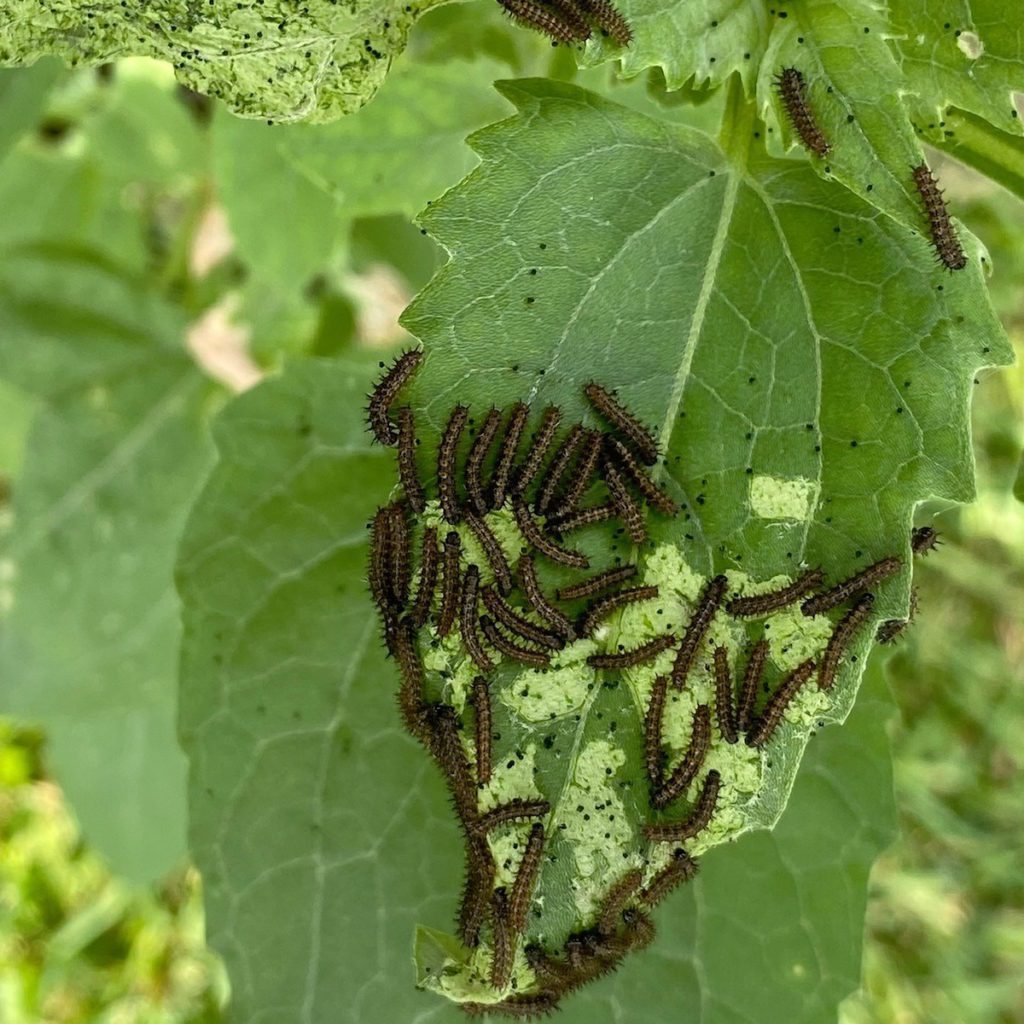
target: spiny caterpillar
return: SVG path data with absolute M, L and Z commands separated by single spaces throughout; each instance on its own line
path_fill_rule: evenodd
M 936 180 L 927 164 L 922 164 L 911 169 L 915 186 L 922 200 L 929 225 L 933 244 L 939 261 L 950 270 L 960 270 L 966 266 L 967 259 L 951 221 L 942 192 L 938 187 Z
M 805 570 L 790 582 L 755 595 L 730 571 L 689 580 L 684 601 L 641 569 L 634 549 L 621 547 L 623 528 L 646 556 L 647 516 L 674 516 L 680 509 L 660 483 L 659 446 L 654 434 L 607 388 L 591 380 L 582 390 L 602 429 L 567 422 L 560 407 L 488 409 L 471 438 L 472 411 L 466 402 L 451 408 L 438 437 L 435 494 L 426 485 L 413 412 L 397 406 L 400 391 L 423 357 L 418 352 L 390 368 L 369 402 L 368 417 L 373 433 L 395 444 L 403 494 L 377 512 L 370 527 L 369 586 L 383 626 L 383 640 L 401 675 L 397 700 L 404 726 L 431 754 L 445 780 L 465 842 L 466 876 L 456 924 L 472 983 L 491 987 L 490 1000 L 460 1004 L 468 1013 L 527 1018 L 556 1008 L 562 997 L 617 967 L 630 952 L 645 948 L 655 935 L 651 909 L 698 870 L 692 846 L 721 820 L 731 783 L 727 756 L 767 760 L 790 707 L 817 670 L 819 689 L 827 693 L 836 681 L 844 654 L 873 614 L 872 588 L 897 573 L 904 562 L 892 555 L 829 587 L 822 570 Z M 529 762 L 526 778 L 515 777 L 522 754 L 509 758 L 510 743 L 523 743 L 512 701 L 542 693 L 554 673 L 591 674 L 590 693 L 617 692 L 625 679 L 643 679 L 650 696 L 634 695 L 642 718 L 646 782 L 639 795 L 636 857 L 610 873 L 568 936 L 545 947 L 544 892 L 548 839 L 561 813 L 544 774 Z M 797 606 L 807 615 L 831 616 L 831 633 L 814 655 L 780 676 L 767 637 L 744 639 L 757 621 L 781 614 L 802 622 Z M 922 527 L 911 538 L 916 554 L 935 547 L 934 532 Z M 521 973 L 524 956 L 534 974 Z
M 802 72 L 795 68 L 783 68 L 776 79 L 776 85 L 790 122 L 806 148 L 820 157 L 824 157 L 830 151 L 831 147 L 816 121 L 808 103 L 806 83 Z
M 633 37 L 629 23 L 609 0 L 511 0 L 499 0 L 500 4 L 514 21 L 549 36 L 554 42 L 568 45 L 586 41 L 591 35 L 591 23 L 621 46 L 628 46 Z

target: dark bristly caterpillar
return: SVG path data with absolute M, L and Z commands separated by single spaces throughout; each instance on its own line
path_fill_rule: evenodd
M 967 259 L 951 221 L 943 196 L 929 167 L 923 163 L 911 169 L 915 186 L 921 197 L 929 223 L 933 246 L 940 262 L 949 270 L 961 270 L 967 265 Z
M 815 668 L 815 662 L 809 658 L 790 673 L 769 700 L 761 715 L 752 725 L 746 736 L 746 744 L 751 747 L 761 747 L 769 741 L 782 720 L 785 711 L 789 704 L 813 673 Z
M 550 811 L 550 804 L 543 799 L 529 800 L 521 798 L 513 798 L 505 803 L 498 805 L 491 810 L 480 815 L 471 827 L 471 831 L 481 834 L 485 834 L 502 825 L 537 817 L 545 817 Z
M 492 764 L 491 739 L 492 721 L 489 683 L 486 678 L 478 675 L 473 681 L 472 701 L 475 713 L 476 780 L 481 784 L 486 784 L 491 780 Z
M 514 935 L 518 937 L 526 930 L 528 913 L 539 872 L 544 847 L 545 833 L 544 826 L 538 822 L 532 826 L 522 858 L 516 874 L 509 902 L 509 918 Z
M 461 573 L 460 567 L 461 541 L 459 534 L 455 531 L 450 531 L 446 536 L 443 550 L 442 599 L 437 628 L 439 636 L 444 637 L 449 633 L 456 620 L 460 595 Z
M 616 463 L 624 469 L 646 501 L 666 515 L 675 516 L 679 510 L 677 504 L 663 491 L 657 486 L 644 470 L 632 452 L 616 438 L 609 438 L 607 442 Z
M 640 901 L 646 906 L 652 909 L 672 891 L 681 884 L 691 881 L 697 873 L 699 866 L 698 861 L 690 856 L 684 848 L 678 847 L 672 852 L 672 858 L 667 866 L 659 871 L 652 880 L 640 893 Z
M 564 11 L 553 9 L 535 0 L 499 0 L 500 4 L 512 19 L 517 23 L 540 32 L 550 37 L 553 41 L 567 45 L 577 42 L 582 42 L 589 38 L 590 32 L 586 25 L 574 18 L 567 17 Z
M 477 619 L 479 579 L 479 568 L 471 563 L 467 568 L 463 578 L 460 605 L 460 627 L 463 644 L 474 663 L 485 673 L 493 670 L 494 664 L 484 650 L 477 632 L 478 617 Z
M 925 556 L 940 544 L 940 534 L 930 526 L 922 526 L 913 529 L 911 537 L 911 548 L 914 556 Z
M 598 930 L 604 937 L 614 934 L 620 924 L 622 913 L 628 903 L 637 893 L 643 882 L 643 873 L 638 867 L 628 871 L 610 889 L 602 902 L 597 925 Z
M 745 671 L 737 708 L 736 725 L 739 732 L 747 733 L 753 721 L 758 693 L 769 649 L 768 641 L 762 638 L 755 644 L 750 653 Z
M 626 488 L 621 476 L 610 459 L 606 459 L 602 465 L 603 478 L 610 492 L 617 511 L 624 524 L 633 544 L 640 545 L 647 539 L 646 520 L 644 512 Z
M 586 438 L 586 431 L 582 424 L 575 424 L 550 464 L 543 478 L 538 496 L 534 506 L 536 512 L 541 515 L 546 514 L 552 503 L 568 467 Z
M 486 457 L 501 424 L 501 411 L 493 407 L 485 419 L 470 449 L 465 466 L 465 481 L 466 489 L 477 515 L 482 516 L 489 510 L 489 503 L 485 493 L 485 486 L 483 478 L 483 468 Z
M 589 567 L 589 561 L 586 556 L 579 552 L 564 548 L 553 541 L 541 530 L 521 497 L 515 494 L 512 499 L 513 510 L 517 524 L 527 543 L 552 561 L 566 566 L 585 569 Z
M 593 668 L 617 670 L 635 666 L 654 659 L 658 654 L 674 645 L 677 638 L 671 634 L 663 634 L 632 648 L 615 653 L 597 654 L 587 657 L 587 664 Z
M 660 594 L 657 586 L 646 585 L 638 587 L 623 589 L 589 604 L 581 617 L 579 633 L 585 636 L 590 636 L 601 622 L 613 612 L 629 604 L 656 598 Z
M 389 446 L 397 445 L 399 433 L 389 418 L 389 411 L 399 392 L 422 362 L 424 352 L 417 350 L 411 350 L 400 354 L 378 383 L 369 398 L 367 409 L 367 416 L 369 429 L 379 443 Z
M 698 599 L 694 613 L 687 627 L 672 669 L 672 684 L 674 689 L 679 691 L 683 689 L 699 647 L 724 597 L 728 582 L 724 575 L 718 575 L 708 581 Z
M 855 575 L 840 582 L 828 590 L 813 596 L 804 601 L 801 607 L 804 615 L 809 616 L 817 615 L 829 611 L 877 583 L 881 582 L 900 571 L 903 565 L 902 559 L 896 556 L 889 556 L 874 563 Z
M 737 726 L 735 717 L 733 685 L 728 656 L 728 652 L 724 646 L 716 645 L 714 649 L 714 664 L 716 688 L 716 713 L 720 730 L 725 743 L 734 744 L 738 741 Z
M 546 668 L 550 662 L 550 655 L 518 644 L 501 634 L 494 622 L 487 615 L 480 617 L 479 623 L 485 638 L 491 646 L 505 656 L 536 668 Z
M 445 520 L 454 525 L 461 521 L 461 507 L 458 499 L 456 469 L 457 450 L 462 433 L 468 419 L 469 411 L 466 406 L 456 405 L 452 411 L 444 429 L 438 450 L 437 465 L 438 490 L 441 507 Z
M 865 623 L 873 608 L 875 599 L 873 594 L 867 592 L 859 598 L 850 610 L 835 626 L 821 660 L 818 677 L 818 689 L 826 692 L 833 686 L 842 656 L 857 632 Z
M 636 565 L 629 565 L 599 573 L 575 584 L 557 589 L 558 600 L 567 601 L 582 599 L 595 596 L 626 582 L 635 577 L 638 571 Z
M 461 1010 L 469 1016 L 480 1016 L 491 1014 L 513 1018 L 536 1019 L 553 1012 L 557 1007 L 558 998 L 553 994 L 542 993 L 537 995 L 521 996 L 513 996 L 498 1004 L 471 1002 L 460 1003 Z
M 549 527 L 560 536 L 570 532 L 613 519 L 618 513 L 618 508 L 613 502 L 597 506 L 590 506 L 576 511 L 562 518 L 549 520 Z
M 562 649 L 565 645 L 565 639 L 521 616 L 492 588 L 484 587 L 481 591 L 481 597 L 486 608 L 506 629 L 527 641 L 552 650 Z
M 499 446 L 498 456 L 491 482 L 491 507 L 497 509 L 504 505 L 511 480 L 513 467 L 518 454 L 518 447 L 529 416 L 529 405 L 518 401 L 511 409 Z
M 813 569 L 805 572 L 790 584 L 773 591 L 745 597 L 732 598 L 726 605 L 727 612 L 738 617 L 754 616 L 764 617 L 799 600 L 812 591 L 824 581 L 824 573 L 819 569 Z
M 802 72 L 795 68 L 783 68 L 776 79 L 776 85 L 790 122 L 806 148 L 820 157 L 826 156 L 831 147 L 817 123 L 808 104 L 806 84 Z
M 512 572 L 501 546 L 497 539 L 485 520 L 466 509 L 464 514 L 466 523 L 472 531 L 484 552 L 493 573 L 498 590 L 505 595 L 509 594 L 513 589 Z
M 556 434 L 561 418 L 561 410 L 555 406 L 550 406 L 545 409 L 540 423 L 534 435 L 526 456 L 513 484 L 513 497 L 526 495 L 545 459 Z
M 705 703 L 697 706 L 693 714 L 690 741 L 682 759 L 661 788 L 651 794 L 651 805 L 660 810 L 664 809 L 681 797 L 699 770 L 709 750 L 711 737 L 711 719 L 710 708 Z
M 437 542 L 437 530 L 433 527 L 425 527 L 423 536 L 420 565 L 415 602 L 410 613 L 411 623 L 417 628 L 422 628 L 429 620 L 437 584 L 439 557 Z
M 907 619 L 892 619 L 884 621 L 879 627 L 876 633 L 876 642 L 882 644 L 890 644 L 900 637 L 917 615 L 919 598 L 917 588 L 911 587 L 909 606 Z
M 426 708 L 422 696 L 425 679 L 424 669 L 416 648 L 413 629 L 410 623 L 404 621 L 394 626 L 389 636 L 389 645 L 399 667 L 401 683 L 397 696 L 397 703 L 404 723 L 410 734 L 426 743 L 429 737 L 426 728 Z
M 591 382 L 584 387 L 584 393 L 595 409 L 604 419 L 626 437 L 637 451 L 640 459 L 644 464 L 650 466 L 655 464 L 659 454 L 657 442 L 647 428 L 621 404 L 611 392 L 595 382 Z
M 710 822 L 716 807 L 721 784 L 721 776 L 717 770 L 711 769 L 706 776 L 700 793 L 692 811 L 684 821 L 677 823 L 654 824 L 645 826 L 645 837 L 652 842 L 682 842 L 698 835 Z
M 617 45 L 625 47 L 632 43 L 633 33 L 630 24 L 609 0 L 579 0 L 581 7 L 590 14 L 600 30 L 608 35 Z
M 383 623 L 385 638 L 390 634 L 397 619 L 397 610 L 394 606 L 391 590 L 391 534 L 390 513 L 387 507 L 381 507 L 376 513 L 370 525 L 371 536 L 368 575 L 371 593 Z
M 580 501 L 590 486 L 604 448 L 604 435 L 599 430 L 587 431 L 583 444 L 583 452 L 579 461 L 570 473 L 568 489 L 557 507 L 552 510 L 552 518 L 564 519 L 576 510 Z
M 460 904 L 458 923 L 459 936 L 464 945 L 472 949 L 479 945 L 481 929 L 490 905 L 490 896 L 494 883 L 496 871 L 493 859 L 485 839 L 474 840 L 470 838 L 467 844 L 468 858 L 467 875 Z
M 411 510 L 420 515 L 425 509 L 425 500 L 423 488 L 418 475 L 415 452 L 416 442 L 414 416 L 411 408 L 403 407 L 398 413 L 398 465 L 400 481 Z
M 531 606 L 538 615 L 550 624 L 553 630 L 570 642 L 576 639 L 576 632 L 572 621 L 559 609 L 549 601 L 540 584 L 533 559 L 529 554 L 523 554 L 518 564 L 518 573 L 523 586 L 523 590 Z
M 396 609 L 404 609 L 408 601 L 411 578 L 411 537 L 404 504 L 397 502 L 387 506 L 390 535 L 390 588 Z
M 664 786 L 664 755 L 662 749 L 662 732 L 665 702 L 667 694 L 669 679 L 669 675 L 659 675 L 654 679 L 645 717 L 645 764 L 651 791 L 658 792 Z
M 515 938 L 511 924 L 506 887 L 502 886 L 495 889 L 491 897 L 492 949 L 492 957 L 490 975 L 491 986 L 502 991 L 509 984 L 514 963 Z

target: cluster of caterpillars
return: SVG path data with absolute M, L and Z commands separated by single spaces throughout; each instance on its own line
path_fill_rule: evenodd
M 682 691 L 707 648 L 707 634 L 716 615 L 725 614 L 744 621 L 765 617 L 798 602 L 809 617 L 847 606 L 818 664 L 807 660 L 785 676 L 758 710 L 769 646 L 763 638 L 752 646 L 737 696 L 725 647 L 714 646 L 715 714 L 723 741 L 761 748 L 771 740 L 795 694 L 816 675 L 819 689 L 831 689 L 845 651 L 872 614 L 872 588 L 901 570 L 903 560 L 893 555 L 828 588 L 821 570 L 810 570 L 784 588 L 751 596 L 731 595 L 724 574 L 708 580 L 680 637 L 668 632 L 627 650 L 589 655 L 590 667 L 610 671 L 648 663 L 673 649 L 671 671 L 655 678 L 645 717 L 645 756 L 652 816 L 644 832 L 665 865 L 648 877 L 634 867 L 610 887 L 592 927 L 571 935 L 559 951 L 526 944 L 528 917 L 545 852 L 545 822 L 552 808 L 545 799 L 514 798 L 481 812 L 478 793 L 492 774 L 491 673 L 503 659 L 543 669 L 555 651 L 580 638 L 595 637 L 612 614 L 635 602 L 658 598 L 657 586 L 637 585 L 635 564 L 587 574 L 549 591 L 542 585 L 542 562 L 580 571 L 590 569 L 589 558 L 566 544 L 566 536 L 588 525 L 615 520 L 637 546 L 645 540 L 647 510 L 673 516 L 679 508 L 649 474 L 661 456 L 651 432 L 609 390 L 592 381 L 583 391 L 603 429 L 574 424 L 559 438 L 562 416 L 555 406 L 544 409 L 528 444 L 523 444 L 531 411 L 525 403 L 487 413 L 462 458 L 469 409 L 457 404 L 438 438 L 436 471 L 437 501 L 448 530 L 442 541 L 434 526 L 423 526 L 414 590 L 414 517 L 427 511 L 427 494 L 418 470 L 413 412 L 398 396 L 422 361 L 422 353 L 410 350 L 388 368 L 370 398 L 367 420 L 377 441 L 396 448 L 403 498 L 379 509 L 371 525 L 370 585 L 383 625 L 384 639 L 401 672 L 398 705 L 407 728 L 430 751 L 446 780 L 466 840 L 467 874 L 458 920 L 458 934 L 466 947 L 477 948 L 489 927 L 489 981 L 497 992 L 509 991 L 517 950 L 523 948 L 538 987 L 527 993 L 513 991 L 498 1004 L 462 1003 L 464 1011 L 528 1017 L 553 1009 L 564 995 L 615 968 L 628 952 L 647 946 L 655 934 L 650 912 L 675 886 L 694 877 L 698 862 L 684 847 L 712 821 L 722 783 L 718 770 L 707 771 L 692 802 L 687 799 L 712 743 L 712 707 L 702 704 L 694 711 L 688 747 L 672 766 L 662 736 L 668 691 Z M 441 638 L 458 628 L 462 645 L 477 669 L 471 691 L 473 756 L 467 756 L 462 717 L 452 705 L 429 700 L 417 635 L 430 623 Z M 497 869 L 487 836 L 510 822 L 530 825 L 512 885 L 497 886 Z M 514 520 L 523 544 L 514 568 L 486 519 L 499 509 Z M 470 561 L 456 526 L 471 531 L 486 559 L 490 584 Z M 934 547 L 935 531 L 925 527 L 914 533 L 914 551 Z M 905 623 L 895 619 L 879 628 L 891 640 Z M 671 816 L 677 804 L 691 802 L 681 819 Z M 603 501 L 588 500 L 596 489 L 606 492 Z
M 515 22 L 545 34 L 554 42 L 567 45 L 583 42 L 590 38 L 594 28 L 608 36 L 621 46 L 628 46 L 633 37 L 629 22 L 609 0 L 497 0 L 501 6 Z
M 924 162 L 911 169 L 912 181 L 922 201 L 936 255 L 940 263 L 950 270 L 960 270 L 966 266 L 967 259 L 951 221 L 943 195 L 929 167 Z M 788 67 L 781 70 L 775 79 L 780 98 L 792 126 L 805 148 L 812 153 L 823 158 L 832 150 L 832 146 L 821 128 L 808 100 L 806 80 L 799 69 Z

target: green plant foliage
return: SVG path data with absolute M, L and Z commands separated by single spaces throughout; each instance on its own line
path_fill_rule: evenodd
M 210 461 L 203 423 L 213 390 L 182 349 L 182 316 L 141 283 L 78 251 L 14 251 L 0 265 L 0 376 L 34 397 L 38 406 L 14 491 L 13 525 L 4 538 L 6 609 L 0 641 L 0 682 L 5 710 L 46 724 L 51 762 L 89 835 L 121 874 L 147 880 L 166 871 L 184 855 L 184 763 L 172 734 L 178 614 L 169 568 L 185 510 Z
M 238 115 L 284 121 L 327 121 L 360 108 L 383 82 L 391 61 L 403 48 L 415 17 L 443 1 L 357 0 L 342 6 L 330 0 L 310 0 L 300 8 L 283 0 L 268 3 L 215 0 L 200 5 L 184 0 L 163 0 L 138 6 L 110 0 L 84 7 L 73 0 L 62 0 L 42 8 L 31 0 L 11 0 L 0 28 L 0 64 L 32 64 L 42 55 L 56 54 L 72 65 L 101 63 L 128 54 L 160 58 L 172 64 L 180 81 L 198 92 L 223 99 Z
M 41 60 L 31 68 L 0 71 L 0 160 L 28 127 L 33 125 L 46 100 L 48 94 L 60 72 L 59 62 L 52 60 Z

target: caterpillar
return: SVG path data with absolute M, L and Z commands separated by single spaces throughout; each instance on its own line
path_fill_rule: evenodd
M 513 484 L 513 497 L 525 495 L 539 470 L 555 437 L 561 418 L 561 410 L 555 406 L 550 406 L 545 409 L 526 456 Z
M 442 599 L 437 628 L 439 636 L 444 637 L 450 632 L 457 616 L 461 580 L 460 573 L 461 540 L 457 531 L 450 531 L 446 536 L 443 548 Z
M 410 532 L 404 508 L 401 503 L 394 503 L 386 507 L 390 537 L 390 588 L 396 608 L 404 608 L 408 601 L 411 578 L 411 543 Z
M 492 954 L 490 973 L 490 983 L 496 989 L 501 990 L 507 987 L 510 981 L 514 961 L 515 939 L 511 925 L 508 896 L 506 888 L 502 886 L 495 889 L 491 897 Z
M 486 587 L 481 589 L 481 596 L 485 606 L 495 619 L 513 633 L 534 644 L 554 650 L 562 649 L 565 645 L 565 639 L 520 616 L 494 589 Z
M 809 616 L 821 614 L 834 608 L 867 588 L 888 578 L 898 572 L 902 567 L 902 560 L 896 556 L 889 556 L 874 563 L 855 575 L 844 580 L 825 592 L 814 595 L 803 602 L 801 607 L 804 615 Z
M 815 668 L 815 662 L 809 658 L 791 672 L 772 696 L 761 715 L 753 724 L 746 736 L 746 744 L 751 747 L 761 747 L 769 741 L 780 723 L 786 709 L 799 690 L 810 677 Z
M 827 692 L 833 686 L 842 656 L 850 642 L 870 614 L 874 604 L 875 599 L 873 594 L 868 593 L 861 596 L 846 615 L 835 626 L 821 660 L 818 678 L 818 689 Z
M 659 654 L 676 643 L 676 637 L 669 633 L 654 638 L 633 648 L 616 653 L 592 655 L 587 658 L 587 664 L 592 668 L 617 670 L 638 665 L 651 660 Z
M 471 839 L 467 844 L 468 859 L 466 880 L 463 890 L 457 925 L 459 936 L 464 945 L 470 948 L 478 947 L 480 931 L 489 906 L 496 873 L 495 865 L 488 845 L 485 839 Z
M 550 805 L 546 800 L 540 799 L 529 800 L 522 798 L 513 798 L 478 816 L 471 830 L 478 834 L 483 835 L 502 825 L 535 817 L 545 817 L 550 811 Z
M 554 11 L 533 0 L 499 0 L 500 4 L 514 21 L 526 27 L 532 28 L 548 36 L 554 41 L 567 45 L 584 41 L 590 36 L 589 28 L 577 19 L 567 16 L 563 10 Z
M 590 382 L 584 388 L 584 393 L 597 412 L 609 423 L 627 437 L 637 451 L 642 462 L 647 465 L 654 465 L 659 455 L 657 442 L 647 428 L 623 406 L 616 399 L 613 394 L 595 382 Z
M 546 513 L 555 497 L 559 485 L 569 465 L 586 439 L 586 432 L 582 425 L 577 424 L 572 427 L 571 431 L 549 466 L 544 478 L 534 507 L 536 512 L 542 515 Z
M 818 125 L 807 102 L 806 85 L 802 72 L 794 68 L 784 68 L 776 78 L 777 88 L 791 124 L 806 148 L 820 157 L 824 157 L 830 151 L 831 147 Z
M 493 573 L 497 587 L 501 593 L 506 595 L 510 593 L 513 587 L 512 572 L 501 546 L 487 522 L 467 509 L 464 514 L 466 523 L 472 531 L 484 552 Z
M 738 617 L 765 616 L 784 608 L 800 599 L 813 590 L 823 582 L 824 574 L 820 569 L 813 569 L 805 572 L 790 584 L 770 592 L 744 597 L 732 598 L 725 607 L 729 613 Z
M 424 491 L 417 472 L 415 452 L 417 442 L 415 434 L 414 416 L 411 408 L 403 407 L 398 413 L 398 465 L 400 481 L 407 501 L 414 512 L 421 514 L 425 509 Z
M 437 583 L 439 560 L 437 544 L 437 530 L 433 527 L 426 527 L 424 530 L 416 596 L 410 615 L 411 622 L 417 628 L 422 628 L 429 619 Z
M 608 936 L 615 933 L 626 905 L 635 895 L 643 884 L 643 872 L 638 868 L 633 868 L 625 873 L 609 890 L 601 904 L 597 927 L 601 935 Z
M 579 552 L 567 549 L 555 543 L 545 535 L 537 524 L 520 496 L 514 495 L 512 499 L 513 511 L 518 526 L 528 544 L 553 561 L 566 566 L 585 569 L 589 567 L 589 561 L 586 556 Z
M 746 667 L 737 709 L 737 730 L 746 733 L 753 721 L 758 691 L 760 685 L 769 648 L 768 641 L 762 638 L 752 648 Z
M 439 499 L 444 517 L 449 523 L 456 524 L 460 521 L 461 515 L 457 491 L 456 470 L 455 466 L 458 446 L 462 432 L 468 419 L 469 411 L 466 406 L 456 405 L 452 411 L 444 429 L 438 451 L 437 470 Z
M 576 631 L 571 620 L 548 600 L 541 587 L 532 557 L 524 553 L 517 565 L 524 592 L 531 606 L 538 615 L 550 624 L 556 632 L 570 642 L 576 639 Z
M 433 704 L 428 707 L 427 718 L 430 730 L 429 748 L 442 771 L 450 788 L 457 812 L 468 832 L 477 818 L 476 803 L 476 787 L 459 734 L 459 723 L 455 710 L 448 704 Z
M 640 900 L 646 907 L 653 908 L 679 885 L 691 881 L 698 872 L 699 862 L 690 856 L 685 849 L 679 847 L 672 851 L 672 858 L 667 866 L 660 870 L 640 893 Z
M 629 565 L 602 572 L 580 582 L 558 589 L 556 593 L 560 600 L 567 601 L 582 599 L 594 596 L 628 581 L 636 576 L 638 570 L 636 565 Z
M 609 0 L 579 0 L 580 5 L 591 14 L 598 27 L 609 36 L 620 46 L 628 46 L 633 38 L 632 28 L 628 22 Z
M 485 678 L 478 675 L 473 679 L 472 701 L 475 713 L 475 738 L 477 781 L 481 784 L 486 784 L 490 781 L 492 769 L 492 721 L 489 683 Z
M 506 657 L 512 658 L 536 668 L 546 668 L 550 663 L 550 655 L 517 644 L 501 634 L 492 620 L 486 615 L 480 618 L 480 626 L 488 643 Z
M 501 508 L 504 504 L 521 437 L 526 425 L 529 413 L 529 406 L 519 401 L 512 407 L 499 447 L 498 455 L 491 483 L 491 504 L 493 508 Z
M 424 352 L 417 350 L 410 350 L 397 357 L 378 383 L 369 398 L 367 409 L 367 416 L 369 428 L 378 442 L 388 446 L 394 446 L 399 440 L 398 432 L 390 421 L 389 410 L 399 392 L 422 362 Z
M 493 671 L 494 664 L 484 650 L 477 633 L 477 618 L 479 575 L 479 568 L 471 563 L 467 568 L 463 578 L 460 606 L 460 626 L 463 642 L 472 660 L 483 672 Z
M 646 585 L 638 587 L 625 589 L 591 603 L 585 610 L 581 618 L 579 633 L 585 636 L 590 636 L 599 624 L 613 612 L 628 604 L 658 598 L 659 590 L 657 586 Z
M 738 740 L 733 698 L 733 687 L 727 649 L 717 644 L 714 649 L 714 664 L 716 688 L 716 709 L 719 726 L 723 739 L 730 744 L 735 744 Z
M 426 708 L 422 696 L 425 683 L 424 667 L 417 651 L 411 623 L 404 621 L 395 625 L 389 637 L 390 644 L 400 671 L 401 682 L 397 696 L 397 702 L 402 719 L 410 734 L 426 743 L 428 739 L 426 728 Z
M 929 167 L 925 163 L 912 168 L 913 180 L 922 200 L 926 215 L 929 221 L 933 245 L 940 262 L 950 270 L 959 270 L 966 266 L 967 260 L 955 230 L 951 222 L 945 202 Z
M 634 545 L 641 545 L 647 538 L 644 512 L 626 488 L 621 476 L 611 461 L 606 459 L 603 465 L 603 478 L 609 489 L 615 506 Z
M 680 842 L 698 835 L 710 822 L 716 808 L 721 784 L 721 776 L 717 770 L 711 769 L 705 778 L 701 792 L 691 813 L 683 822 L 652 825 L 645 826 L 645 835 L 648 840 L 654 842 Z
M 645 761 L 647 774 L 652 791 L 659 791 L 664 783 L 664 760 L 661 743 L 664 709 L 669 679 L 668 675 L 658 675 L 654 680 L 645 716 Z
M 470 449 L 465 466 L 464 477 L 467 492 L 471 503 L 477 514 L 482 516 L 488 511 L 489 505 L 484 492 L 483 467 L 485 459 L 501 423 L 501 414 L 498 409 L 492 408 L 485 419 Z
M 396 617 L 391 594 L 391 535 L 390 514 L 386 507 L 381 507 L 375 514 L 370 526 L 371 533 L 368 578 L 372 596 L 384 625 L 385 639 L 390 632 Z
M 618 513 L 618 508 L 613 502 L 597 506 L 590 506 L 572 513 L 564 517 L 550 520 L 548 524 L 553 531 L 561 535 L 614 518 Z
M 544 848 L 545 832 L 543 825 L 537 821 L 532 827 L 515 877 L 509 902 L 509 916 L 513 934 L 520 935 L 526 930 L 527 917 L 541 863 Z
M 574 512 L 590 485 L 604 448 L 604 436 L 600 431 L 592 430 L 586 432 L 583 444 L 583 453 L 578 463 L 574 468 L 569 478 L 568 488 L 557 508 L 553 510 L 553 518 L 564 518 Z
M 702 704 L 695 709 L 692 720 L 690 741 L 682 759 L 663 786 L 652 794 L 651 803 L 658 810 L 666 808 L 683 794 L 699 770 L 709 750 L 711 735 L 711 719 L 709 706 Z
M 940 544 L 940 534 L 930 526 L 921 526 L 913 529 L 911 537 L 911 546 L 914 556 L 925 556 Z
M 647 502 L 666 515 L 673 516 L 679 512 L 677 504 L 663 491 L 657 486 L 644 470 L 632 452 L 616 438 L 609 438 L 608 442 L 615 460 L 625 470 Z
M 699 646 L 705 635 L 724 597 L 728 582 L 724 575 L 717 575 L 709 580 L 698 599 L 694 613 L 686 630 L 675 661 L 672 668 L 672 685 L 678 692 L 683 689 Z

